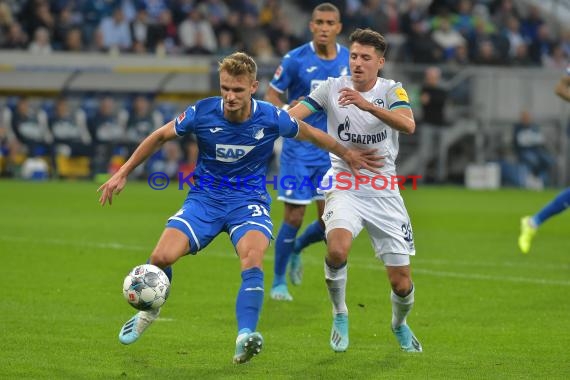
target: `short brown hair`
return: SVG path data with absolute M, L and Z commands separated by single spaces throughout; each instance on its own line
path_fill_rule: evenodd
M 385 39 L 383 35 L 377 32 L 370 29 L 363 29 L 357 28 L 349 37 L 349 41 L 352 43 L 356 42 L 360 44 L 369 46 L 373 46 L 380 56 L 384 56 L 384 54 L 387 48 L 387 44 Z
M 225 57 L 218 65 L 218 72 L 226 71 L 229 74 L 233 76 L 248 75 L 252 80 L 256 80 L 257 70 L 257 66 L 253 58 L 246 54 L 242 52 L 237 52 Z

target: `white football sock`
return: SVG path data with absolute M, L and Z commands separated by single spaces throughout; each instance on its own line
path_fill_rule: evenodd
M 414 297 L 415 289 L 412 283 L 412 289 L 410 293 L 404 297 L 400 297 L 391 290 L 392 314 L 392 328 L 395 329 L 401 325 L 406 323 L 406 318 L 412 308 L 414 304 Z
M 160 312 L 160 308 L 154 310 L 142 311 L 138 311 L 139 317 L 136 327 L 138 333 L 141 334 L 151 325 L 158 316 Z
M 333 305 L 333 310 L 334 314 L 340 314 L 338 313 L 348 314 L 347 306 L 345 301 L 346 297 L 347 268 L 346 264 L 340 268 L 333 268 L 328 265 L 325 260 L 324 268 L 325 272 L 325 278 L 330 298 Z

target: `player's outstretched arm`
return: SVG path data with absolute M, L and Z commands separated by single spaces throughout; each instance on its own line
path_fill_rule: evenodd
M 561 98 L 569 102 L 570 102 L 570 66 L 567 70 L 567 75 L 563 76 L 558 82 L 555 88 L 555 93 Z
M 384 157 L 378 155 L 376 149 L 359 150 L 349 149 L 341 145 L 332 137 L 326 133 L 302 121 L 298 120 L 299 126 L 299 132 L 296 138 L 299 140 L 309 141 L 320 148 L 336 155 L 345 161 L 350 167 L 353 174 L 358 175 L 360 174 L 359 170 L 366 169 L 372 172 L 379 174 L 378 168 L 382 167 L 385 164 L 381 161 Z
M 393 110 L 389 110 L 375 106 L 370 102 L 363 98 L 359 91 L 346 87 L 339 90 L 339 96 L 338 101 L 341 106 L 355 105 L 360 109 L 371 114 L 392 128 L 401 132 L 408 134 L 414 134 L 416 126 L 413 115 L 412 110 L 408 108 L 401 108 Z
M 264 97 L 264 100 L 269 102 L 280 108 L 283 108 L 286 104 L 281 98 L 281 94 L 271 86 L 268 86 L 266 93 Z
M 283 100 L 283 95 L 272 86 L 268 86 L 264 98 L 264 100 L 269 102 L 278 107 L 284 110 L 288 110 L 293 107 L 300 102 L 306 97 L 302 96 L 294 100 L 289 104 L 286 104 L 287 100 Z
M 297 119 L 298 120 L 302 120 L 309 116 L 314 112 L 310 109 L 304 104 L 299 101 L 292 107 L 287 111 L 291 117 L 293 117 Z
M 145 161 L 148 157 L 160 148 L 164 143 L 177 137 L 174 128 L 174 121 L 171 121 L 155 131 L 143 140 L 130 157 L 111 178 L 98 188 L 97 193 L 102 192 L 99 201 L 102 206 L 108 201 L 109 205 L 112 205 L 112 199 L 114 194 L 119 194 L 126 185 L 128 175 L 140 164 Z

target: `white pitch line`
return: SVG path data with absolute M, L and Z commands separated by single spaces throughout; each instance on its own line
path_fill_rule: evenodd
M 413 267 L 412 272 L 415 273 L 439 277 L 459 278 L 463 279 L 478 280 L 501 282 L 526 283 L 544 285 L 551 285 L 570 286 L 570 281 L 560 280 L 554 280 L 539 278 L 518 277 L 508 276 L 497 276 L 484 274 L 438 271 L 428 269 Z M 356 263 L 354 259 L 349 259 L 349 266 L 361 269 L 380 270 L 384 270 L 382 263 L 378 262 L 379 265 L 367 265 L 363 264 L 364 261 L 359 257 Z M 456 263 L 452 261 L 446 261 L 448 265 L 453 265 Z M 430 260 L 424 260 L 425 263 L 430 263 Z M 555 268 L 561 269 L 561 267 L 559 266 Z M 462 263 L 465 264 L 464 260 Z
M 497 263 L 484 261 L 480 262 L 467 261 L 463 260 L 455 260 L 433 259 L 418 258 L 413 257 L 413 263 L 447 265 L 464 266 L 473 267 L 497 267 Z M 507 261 L 499 264 L 504 267 L 536 268 L 536 263 L 525 262 L 523 255 L 517 252 L 517 255 L 521 256 L 521 261 L 514 262 L 512 261 Z M 546 269 L 570 269 L 570 264 L 555 264 L 541 263 L 539 268 Z
M 172 318 L 165 318 L 159 317 L 155 320 L 158 322 L 172 322 L 176 320 Z
M 144 246 L 128 245 L 119 243 L 111 242 L 106 243 L 104 242 L 86 242 L 73 241 L 61 239 L 43 239 L 39 240 L 35 239 L 34 241 L 42 244 L 46 244 L 81 247 L 94 248 L 113 249 L 118 250 L 151 251 L 152 247 L 148 246 Z M 0 240 L 18 242 L 29 242 L 30 238 L 17 237 L 11 236 L 0 236 Z
M 414 268 L 412 272 L 421 274 L 430 275 L 438 277 L 446 277 L 466 279 L 481 280 L 503 282 L 524 283 L 546 285 L 551 285 L 570 286 L 570 281 L 558 280 L 553 280 L 538 278 L 515 277 L 507 276 L 496 276 L 474 273 L 466 273 L 450 272 L 436 271 L 419 268 Z
M 430 265 L 453 266 L 480 267 L 487 268 L 485 267 L 495 268 L 500 267 L 511 268 L 523 268 L 536 269 L 538 263 L 525 261 L 525 257 L 521 254 L 517 253 L 521 257 L 521 261 L 517 262 L 509 261 L 504 261 L 499 263 L 495 262 L 480 261 L 480 262 L 461 260 L 456 260 L 436 259 L 414 256 L 411 257 L 412 264 Z M 369 257 L 352 255 L 349 260 L 350 263 L 355 262 L 360 262 L 360 263 L 377 261 L 381 263 L 371 252 Z M 556 264 L 540 263 L 540 269 L 566 270 L 570 269 L 570 264 Z
M 415 273 L 438 277 L 459 278 L 473 280 L 480 280 L 500 282 L 525 283 L 543 285 L 547 285 L 570 286 L 570 281 L 535 278 L 504 276 L 497 276 L 475 273 L 464 273 L 456 272 L 436 271 L 428 269 L 414 267 L 413 272 Z M 151 247 L 124 244 L 112 242 L 107 243 L 87 242 L 81 242 L 58 239 L 43 239 L 34 241 L 44 244 L 109 249 L 139 251 L 151 251 Z M 350 259 L 349 265 L 360 269 L 375 270 L 385 270 L 380 262 L 374 263 L 375 259 L 371 258 L 365 261 L 370 261 L 371 265 L 364 264 L 364 258 L 356 257 Z M 429 260 L 425 259 L 421 262 L 428 263 L 434 263 L 450 265 L 467 265 L 470 263 L 466 261 Z M 29 241 L 28 238 L 0 235 L 0 240 L 8 241 L 25 242 Z M 230 257 L 234 260 L 234 255 L 227 255 L 227 252 L 209 251 L 206 255 L 220 257 Z M 509 262 L 501 264 L 506 267 L 517 266 Z M 565 265 L 554 266 L 554 268 L 565 270 Z M 265 261 L 273 261 L 273 257 L 266 256 Z M 479 266 L 479 263 L 472 263 L 471 266 Z M 313 261 L 312 258 L 307 261 Z M 493 266 L 497 267 L 497 263 Z

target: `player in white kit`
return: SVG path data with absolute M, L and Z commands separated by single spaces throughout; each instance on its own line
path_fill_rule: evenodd
M 385 61 L 386 42 L 382 35 L 369 29 L 358 29 L 350 35 L 350 76 L 330 78 L 316 89 L 304 100 L 289 111 L 292 116 L 302 119 L 314 112 L 326 111 L 328 133 L 347 148 L 363 149 L 376 148 L 378 154 L 384 157 L 384 165 L 380 175 L 364 170 L 362 176 L 355 177 L 350 174 L 350 169 L 342 159 L 331 154 L 332 166 L 321 187 L 326 192 L 323 219 L 326 225 L 327 247 L 328 252 L 325 261 L 325 278 L 333 308 L 333 325 L 331 333 L 330 344 L 334 351 L 345 351 L 349 345 L 348 326 L 348 310 L 346 304 L 347 259 L 353 240 L 365 227 L 368 231 L 376 256 L 384 262 L 391 287 L 392 316 L 391 327 L 402 350 L 408 352 L 422 352 L 422 347 L 407 324 L 406 319 L 414 303 L 414 288 L 410 271 L 410 256 L 415 254 L 411 223 L 398 189 L 395 162 L 399 150 L 398 136 L 400 132 L 410 134 L 415 131 L 415 122 L 406 92 L 398 82 L 377 76 Z

